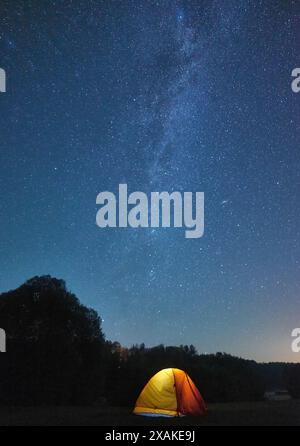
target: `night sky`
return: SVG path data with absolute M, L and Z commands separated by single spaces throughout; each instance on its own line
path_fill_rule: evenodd
M 291 352 L 291 331 L 300 325 L 300 131 L 300 95 L 291 91 L 291 71 L 300 64 L 300 5 L 298 1 L 279 0 L 133 1 L 97 0 L 38 1 L 0 0 L 0 67 L 7 71 L 7 92 L 0 95 L 0 223 L 0 292 L 15 288 L 32 276 L 47 274 L 62 278 L 83 303 L 96 309 L 103 319 L 103 328 L 107 338 L 128 345 L 144 342 L 149 346 L 162 343 L 171 345 L 194 344 L 200 353 L 222 351 L 261 361 L 278 360 L 300 361 L 299 355 Z M 106 190 L 117 193 L 119 183 L 127 183 L 130 191 L 200 191 L 205 193 L 205 235 L 198 239 L 185 239 L 183 229 L 101 229 L 95 225 L 97 193 Z

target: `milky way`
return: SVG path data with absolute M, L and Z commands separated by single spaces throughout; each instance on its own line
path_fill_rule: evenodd
M 129 345 L 135 343 L 194 344 L 200 352 L 224 351 L 259 360 L 299 360 L 291 351 L 291 331 L 300 324 L 299 280 L 300 274 L 300 165 L 299 142 L 300 97 L 291 91 L 291 70 L 300 64 L 300 7 L 297 1 L 112 1 L 4 1 L 0 13 L 0 64 L 7 72 L 7 92 L 0 95 L 0 153 L 1 185 L 0 292 L 13 288 L 34 275 L 50 274 L 64 279 L 81 300 L 99 311 L 107 338 Z M 205 235 L 200 240 L 186 240 L 179 229 L 98 229 L 95 224 L 97 193 L 107 190 L 117 193 L 119 183 L 127 183 L 130 191 L 205 191 Z

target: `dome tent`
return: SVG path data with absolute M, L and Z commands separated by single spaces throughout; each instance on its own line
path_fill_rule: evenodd
M 168 368 L 162 370 L 154 375 L 148 382 L 138 397 L 133 413 L 141 415 L 156 416 L 177 416 L 190 415 L 197 416 L 204 415 L 207 409 L 204 401 L 199 391 L 187 373 L 179 369 L 173 368 Z

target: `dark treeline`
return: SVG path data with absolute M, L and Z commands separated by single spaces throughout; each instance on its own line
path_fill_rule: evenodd
M 214 355 L 198 355 L 193 346 L 167 347 L 162 345 L 148 349 L 143 345 L 133 347 L 127 350 L 116 344 L 111 344 L 110 349 L 112 354 L 107 383 L 108 394 L 111 402 L 123 405 L 133 404 L 135 398 L 143 386 L 152 375 L 162 368 L 173 367 L 183 369 L 191 376 L 201 392 L 205 400 L 209 402 L 232 401 L 250 401 L 262 399 L 265 391 L 264 379 L 255 372 L 255 363 L 221 353 Z
M 106 341 L 102 332 L 100 317 L 94 310 L 87 308 L 80 303 L 76 296 L 68 291 L 64 281 L 46 276 L 31 279 L 17 289 L 0 295 L 0 325 L 7 333 L 7 353 L 0 355 L 0 404 L 35 405 L 106 404 L 132 406 L 140 391 L 150 377 L 162 368 L 175 367 L 183 369 L 189 373 L 208 402 L 261 400 L 267 388 L 285 386 L 294 397 L 300 397 L 300 366 L 283 364 L 259 364 L 221 353 L 214 355 L 199 355 L 194 346 L 166 347 L 162 345 L 147 349 L 143 344 L 126 349 L 117 343 Z

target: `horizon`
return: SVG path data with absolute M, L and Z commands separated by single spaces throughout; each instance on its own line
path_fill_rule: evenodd
M 145 341 L 134 342 L 130 344 L 124 344 L 121 340 L 117 339 L 112 339 L 108 338 L 105 328 L 104 321 L 100 313 L 96 310 L 99 317 L 101 321 L 101 327 L 106 341 L 120 344 L 121 348 L 129 349 L 137 345 L 143 344 L 147 350 L 162 345 L 166 348 L 169 347 L 175 347 L 179 348 L 183 345 L 193 345 L 196 349 L 197 355 L 217 355 L 218 353 L 225 354 L 236 357 L 246 360 L 250 361 L 254 361 L 259 364 L 270 364 L 274 363 L 289 364 L 296 364 L 300 363 L 300 360 L 275 360 L 259 359 L 243 356 L 233 352 L 220 350 L 211 351 L 209 352 L 203 351 L 197 347 L 197 343 L 188 341 L 186 344 L 167 344 L 163 342 L 151 345 L 146 343 Z M 22 283 L 15 288 L 4 291 L 0 291 L 0 298 L 1 300 L 1 295 L 13 291 L 20 287 L 30 280 L 36 276 L 32 276 Z M 78 298 L 80 303 L 84 304 L 78 295 L 70 288 L 63 278 L 53 276 L 49 276 L 59 280 L 63 280 L 65 282 L 66 288 L 69 292 L 74 293 L 77 298 Z M 50 275 L 45 274 L 46 277 Z M 298 355 L 293 354 L 294 357 Z M 88 307 L 93 309 L 93 307 Z

